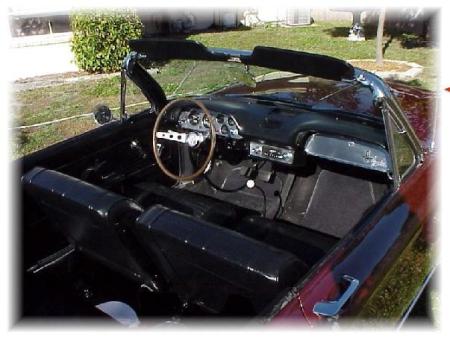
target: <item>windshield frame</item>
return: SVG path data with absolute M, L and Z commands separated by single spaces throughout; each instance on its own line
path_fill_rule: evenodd
M 176 59 L 205 60 L 235 62 L 264 67 L 332 80 L 349 81 L 356 81 L 370 89 L 374 103 L 381 113 L 384 122 L 388 121 L 390 117 L 398 124 L 407 136 L 413 149 L 417 167 L 423 163 L 423 150 L 415 132 L 390 88 L 381 78 L 368 71 L 356 68 L 344 61 L 330 57 L 316 54 L 259 46 L 255 47 L 253 51 L 224 49 L 218 48 L 207 48 L 203 45 L 193 41 L 177 40 L 141 39 L 129 41 L 133 51 L 125 58 L 122 66 L 121 89 L 126 89 L 126 77 L 130 78 L 141 90 L 152 105 L 153 112 L 158 112 L 169 102 L 162 88 L 148 72 L 143 64 L 152 60 L 156 61 Z M 393 126 L 385 123 L 384 127 L 386 138 L 388 142 L 391 164 L 395 164 L 396 151 L 393 147 Z M 393 169 L 393 185 L 398 188 L 401 181 L 398 169 Z M 337 66 L 340 72 L 328 73 L 333 66 Z M 326 69 L 325 73 L 316 70 L 320 66 Z M 126 111 L 121 111 L 121 117 L 126 120 Z M 298 60 L 309 61 L 309 64 L 299 64 Z M 182 50 L 183 43 L 186 49 Z M 120 107 L 125 107 L 123 102 Z

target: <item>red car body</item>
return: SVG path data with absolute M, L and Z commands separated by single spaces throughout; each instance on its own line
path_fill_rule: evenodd
M 306 282 L 279 310 L 275 311 L 273 322 L 298 321 L 313 325 L 321 324 L 322 318 L 313 312 L 314 305 L 320 300 L 334 300 L 341 292 L 339 277 L 350 274 L 362 281 L 362 287 L 347 307 L 346 314 L 354 316 L 365 312 L 367 317 L 383 322 L 381 315 L 395 322 L 401 320 L 405 310 L 395 313 L 380 313 L 373 311 L 367 312 L 369 299 L 376 299 L 386 293 L 386 289 L 376 290 L 386 277 L 387 269 L 395 271 L 395 266 L 399 267 L 398 259 L 420 243 L 428 247 L 434 243 L 436 236 L 434 218 L 436 211 L 436 155 L 433 149 L 435 122 L 435 95 L 431 92 L 398 83 L 392 82 L 389 84 L 421 142 L 425 154 L 423 162 L 402 182 L 398 190 L 380 206 L 378 212 L 368 217 L 362 225 L 339 246 Z M 401 293 L 402 287 L 392 287 L 387 297 L 392 298 Z M 419 282 L 416 294 L 420 289 L 422 280 L 426 281 L 424 277 L 418 277 L 411 274 L 409 278 L 414 282 Z
M 320 100 L 336 110 L 342 109 L 342 114 L 364 112 L 369 115 L 378 115 L 379 122 L 385 122 L 388 142 L 393 143 L 388 119 L 395 118 L 394 122 L 415 148 L 414 161 L 408 170 L 400 174 L 394 164 L 393 188 L 376 203 L 351 230 L 336 243 L 301 279 L 262 313 L 263 320 L 278 325 L 284 323 L 317 326 L 333 322 L 344 323 L 362 319 L 400 324 L 406 319 L 434 270 L 432 252 L 435 240 L 434 219 L 436 210 L 435 193 L 436 180 L 435 115 L 435 96 L 430 92 L 394 82 L 387 85 L 374 75 L 332 58 L 258 46 L 253 52 L 247 51 L 208 49 L 198 43 L 184 42 L 186 49 L 173 49 L 181 42 L 137 41 L 135 48 L 143 53 L 155 53 L 155 60 L 185 57 L 213 61 L 236 61 L 266 67 L 275 61 L 269 57 L 279 57 L 281 61 L 275 63 L 278 68 L 291 68 L 297 73 L 307 70 L 309 61 L 313 79 L 294 89 L 289 79 L 264 80 L 251 87 L 240 85 L 227 87 L 213 93 L 213 98 L 200 98 L 206 102 L 225 94 L 241 95 L 275 89 L 286 95 L 303 93 L 302 103 L 306 105 Z M 50 208 L 65 198 L 65 191 L 59 199 L 54 199 L 52 186 L 42 191 L 36 191 L 32 184 L 33 176 L 39 172 L 51 172 L 60 184 L 69 178 L 68 182 L 92 190 L 92 184 L 82 182 L 105 164 L 112 168 L 110 178 L 119 178 L 129 170 L 126 166 L 133 166 L 134 157 L 140 160 L 135 164 L 148 166 L 151 154 L 137 143 L 130 145 L 127 138 L 133 138 L 136 131 L 143 135 L 154 123 L 155 117 L 142 112 L 128 119 L 123 111 L 122 121 L 113 123 L 24 157 L 20 162 L 23 174 L 32 173 L 22 184 L 31 187 L 30 192 L 45 192 L 52 199 Z M 152 108 L 161 109 L 167 102 L 164 92 L 139 64 L 138 54 L 132 54 L 125 60 L 122 75 L 122 89 L 125 89 L 125 73 L 137 84 L 152 103 Z M 47 237 L 39 249 L 33 246 L 37 227 L 24 217 L 25 243 L 33 243 L 32 247 L 27 248 L 30 265 L 46 252 Z M 114 161 L 117 151 L 108 149 L 109 145 L 123 140 L 124 157 L 131 153 L 130 160 L 119 165 Z M 42 214 L 37 204 L 25 195 L 24 208 L 41 218 Z M 32 306 L 31 316 L 39 306 L 39 298 L 27 293 L 28 304 Z M 340 305 L 333 314 L 317 307 Z M 262 110 L 262 106 L 248 113 L 247 119 Z M 92 182 L 98 185 L 105 176 L 96 176 Z M 395 155 L 396 146 L 389 143 L 388 148 Z M 373 103 L 386 105 L 377 111 Z M 360 113 L 361 127 L 367 117 Z M 83 199 L 81 190 L 76 198 L 78 203 Z M 357 86 L 348 86 L 348 76 Z M 32 291 L 34 277 L 26 288 Z M 315 78 L 320 75 L 329 80 L 325 81 Z M 292 65 L 285 65 L 284 61 L 292 61 Z M 73 254 L 63 253 L 60 258 Z M 41 260 L 36 264 L 44 268 Z M 332 96 L 339 91 L 340 96 Z M 270 123 L 268 115 L 265 122 Z M 131 253 L 130 259 L 137 254 Z M 87 146 L 91 146 L 86 155 Z M 274 128 L 275 133 L 281 132 Z

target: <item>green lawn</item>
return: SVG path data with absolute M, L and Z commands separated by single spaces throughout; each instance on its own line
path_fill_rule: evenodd
M 247 49 L 251 49 L 259 44 L 323 54 L 343 59 L 374 59 L 376 51 L 375 37 L 371 35 L 363 42 L 349 42 L 347 38 L 350 22 L 342 21 L 330 22 L 317 23 L 312 26 L 287 28 L 279 27 L 255 28 L 251 30 L 245 30 L 214 33 L 205 33 L 194 35 L 190 37 L 203 43 L 208 46 Z M 407 49 L 402 47 L 399 38 L 394 38 L 391 42 L 389 36 L 385 36 L 384 41 L 389 44 L 383 56 L 387 59 L 411 61 L 422 65 L 425 69 L 419 80 L 422 87 L 432 90 L 436 89 L 436 82 L 437 72 L 435 59 L 436 49 L 422 47 Z
M 344 59 L 358 59 L 375 58 L 375 39 L 370 33 L 366 42 L 350 42 L 345 39 L 351 22 L 319 22 L 311 26 L 287 28 L 279 27 L 262 27 L 221 32 L 193 34 L 187 38 L 197 40 L 208 46 L 244 49 L 251 49 L 258 44 L 325 54 Z M 119 76 L 114 76 L 107 79 L 92 80 L 19 92 L 15 94 L 13 105 L 13 125 L 27 125 L 89 112 L 99 103 L 104 103 L 115 109 L 119 106 Z M 223 65 L 196 65 L 191 77 L 184 81 L 182 88 L 177 89 L 184 76 L 193 66 L 192 62 L 175 61 L 168 64 L 155 76 L 169 95 L 176 91 L 180 94 L 213 89 L 219 85 L 242 79 L 242 73 L 237 66 L 230 66 L 225 69 Z M 13 154 L 16 158 L 87 130 L 96 126 L 90 118 L 80 118 L 48 126 L 23 130 L 15 134 L 13 144 Z M 424 72 L 413 84 L 435 91 L 437 72 L 434 59 L 436 49 L 422 47 L 409 49 L 403 48 L 399 39 L 386 36 L 385 40 L 388 46 L 384 58 L 411 61 L 424 65 Z M 131 86 L 127 98 L 127 103 L 136 103 L 145 101 L 139 90 Z M 252 74 L 258 74 L 265 70 L 252 68 Z M 136 110 L 144 106 L 132 108 Z

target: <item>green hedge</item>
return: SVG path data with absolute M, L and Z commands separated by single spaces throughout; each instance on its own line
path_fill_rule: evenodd
M 93 73 L 101 73 L 119 71 L 123 58 L 129 53 L 128 40 L 141 37 L 142 33 L 142 24 L 136 13 L 129 11 L 121 11 L 97 12 L 82 12 L 71 15 L 71 25 L 73 33 L 72 44 L 71 49 L 74 54 L 76 63 L 80 69 Z

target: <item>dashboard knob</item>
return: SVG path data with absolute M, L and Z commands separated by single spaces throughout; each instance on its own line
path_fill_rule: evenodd
M 247 188 L 251 189 L 255 187 L 255 183 L 254 180 L 250 179 L 246 182 L 246 184 Z

